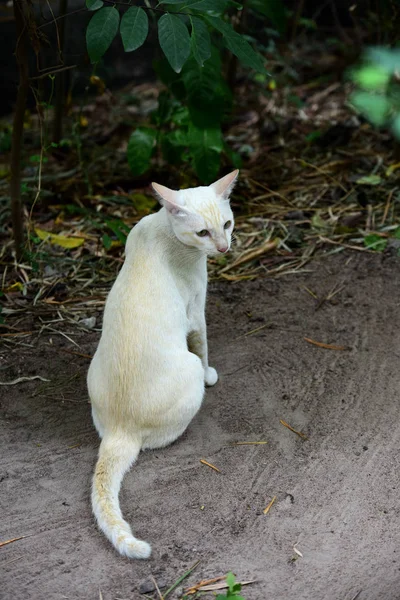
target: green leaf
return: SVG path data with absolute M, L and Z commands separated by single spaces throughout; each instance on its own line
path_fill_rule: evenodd
M 188 133 L 188 143 L 193 160 L 193 164 L 195 171 L 199 178 L 204 183 L 211 183 L 217 176 L 220 165 L 220 154 L 223 147 L 221 130 L 217 128 L 201 129 L 191 123 Z
M 320 138 L 322 134 L 323 133 L 319 130 L 317 130 L 310 132 L 305 138 L 307 142 L 311 143 Z
M 190 122 L 190 116 L 188 108 L 185 106 L 179 105 L 173 112 L 171 116 L 171 120 L 175 125 L 182 126 L 188 126 Z
M 141 46 L 147 38 L 149 26 L 147 15 L 143 9 L 132 5 L 126 12 L 121 19 L 120 32 L 125 52 L 130 52 L 135 50 Z
M 154 122 L 158 125 L 163 125 L 171 120 L 172 112 L 175 104 L 169 92 L 164 90 L 159 93 L 158 100 L 158 106 L 157 110 L 153 113 L 152 117 Z
M 226 0 L 161 0 L 159 4 L 168 4 L 174 6 L 181 11 L 188 9 L 191 11 L 207 12 L 208 11 L 215 13 L 223 13 L 228 5 L 228 1 Z
M 170 14 L 164 14 L 158 22 L 158 32 L 160 45 L 168 61 L 175 72 L 180 73 L 184 64 L 188 58 L 190 53 L 190 39 L 188 29 L 178 17 Z
M 211 42 L 209 33 L 206 24 L 200 19 L 196 17 L 191 17 L 190 20 L 192 28 L 191 35 L 191 47 L 193 55 L 198 64 L 203 68 L 204 61 L 208 60 L 211 56 Z
M 382 180 L 380 176 L 372 174 L 373 175 L 367 175 L 360 178 L 356 181 L 357 184 L 372 185 L 378 185 L 380 184 Z
M 369 65 L 355 71 L 352 78 L 355 83 L 359 85 L 365 89 L 373 90 L 385 87 L 388 83 L 390 78 L 390 74 L 384 69 L 378 66 Z
M 149 214 L 157 205 L 157 200 L 152 196 L 147 195 L 140 193 L 130 194 L 130 197 L 137 212 L 142 215 Z
M 350 103 L 372 123 L 377 126 L 383 126 L 386 122 L 390 106 L 388 99 L 384 96 L 367 92 L 360 91 L 352 94 L 350 98 Z
M 239 153 L 234 151 L 225 141 L 224 146 L 224 151 L 226 155 L 232 164 L 233 167 L 236 168 L 240 169 L 242 166 L 242 159 Z
M 400 48 L 395 48 L 389 49 L 381 47 L 372 47 L 367 50 L 365 54 L 365 59 L 378 65 L 389 72 L 392 73 L 400 69 Z
M 396 239 L 400 239 L 400 227 L 397 227 L 393 234 L 393 237 Z
M 106 223 L 109 228 L 115 234 L 117 238 L 121 243 L 121 244 L 125 244 L 127 236 L 130 231 L 129 227 L 121 220 L 116 219 L 114 220 L 107 220 Z
M 384 250 L 386 248 L 388 240 L 381 237 L 375 234 L 372 234 L 365 236 L 364 241 L 365 246 L 369 249 L 374 250 L 380 252 Z
M 93 11 L 97 10 L 102 7 L 104 3 L 103 0 L 86 0 L 86 8 L 87 6 L 88 10 Z
M 141 127 L 136 129 L 131 135 L 128 143 L 127 154 L 128 163 L 131 170 L 134 175 L 141 175 L 150 168 L 150 161 L 157 134 L 155 130 L 148 128 Z
M 106 7 L 101 9 L 93 15 L 87 27 L 86 34 L 86 38 L 87 48 L 91 62 L 94 63 L 100 60 L 111 44 L 118 31 L 119 19 L 119 13 L 117 9 L 113 7 Z
M 176 129 L 162 136 L 161 141 L 161 145 L 163 156 L 169 164 L 177 164 L 183 161 L 183 155 L 186 150 L 188 144 L 186 132 L 180 129 Z
M 187 103 L 189 110 L 191 119 L 195 125 L 201 128 L 206 128 L 219 125 L 223 119 L 225 113 L 230 111 L 232 100 L 231 92 L 221 74 L 221 61 L 219 53 L 216 49 L 213 49 L 211 58 L 206 61 L 203 67 L 199 66 L 195 59 L 191 57 L 187 62 L 182 72 L 182 79 L 186 90 L 187 98 Z
M 315 214 L 312 216 L 311 223 L 313 227 L 317 229 L 326 230 L 329 226 L 328 222 L 323 219 L 320 214 L 320 210 L 317 210 Z
M 235 577 L 233 573 L 231 572 L 229 572 L 226 577 L 226 582 L 228 586 L 230 591 L 232 591 L 232 589 L 235 584 Z
M 400 114 L 396 114 L 398 115 L 393 119 L 391 126 L 391 128 L 395 137 L 399 140 L 400 140 Z
M 243 65 L 252 68 L 257 71 L 261 72 L 265 72 L 263 61 L 261 55 L 254 51 L 250 44 L 227 23 L 216 17 L 206 16 L 207 21 L 218 31 L 222 34 L 224 43 L 229 50 L 241 61 Z
M 102 239 L 103 245 L 107 251 L 108 250 L 110 249 L 112 245 L 112 241 L 109 235 L 107 234 L 103 234 Z
M 211 11 L 215 13 L 223 13 L 226 9 L 228 3 L 227 0 L 189 0 L 185 3 L 185 7 L 187 7 L 192 11 L 196 10 L 202 12 Z

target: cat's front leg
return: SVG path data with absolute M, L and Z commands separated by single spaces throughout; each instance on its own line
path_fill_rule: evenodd
M 188 346 L 190 351 L 197 355 L 201 359 L 204 370 L 204 381 L 207 386 L 212 386 L 216 384 L 218 380 L 218 374 L 216 370 L 208 365 L 208 350 L 206 328 L 205 321 L 202 324 L 191 331 L 188 336 Z
M 218 374 L 215 368 L 211 367 L 207 367 L 205 370 L 205 384 L 210 387 L 216 384 L 218 380 Z

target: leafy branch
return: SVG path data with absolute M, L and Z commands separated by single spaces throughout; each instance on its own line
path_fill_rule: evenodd
M 168 89 L 168 93 L 163 95 L 159 110 L 153 117 L 158 126 L 158 133 L 151 128 L 140 128 L 133 132 L 128 145 L 128 162 L 134 175 L 141 175 L 148 170 L 156 147 L 161 148 L 164 158 L 169 162 L 190 161 L 201 181 L 207 183 L 218 173 L 222 152 L 238 167 L 238 159 L 223 142 L 221 126 L 232 103 L 231 93 L 222 75 L 221 44 L 245 66 L 259 72 L 266 73 L 262 57 L 240 33 L 236 32 L 224 15 L 229 6 L 239 6 L 230 0 L 160 0 L 166 7 L 133 6 L 128 3 L 110 0 L 86 0 L 87 9 L 94 12 L 87 26 L 86 35 L 87 48 L 90 60 L 95 64 L 101 59 L 119 32 L 125 52 L 130 52 L 138 49 L 145 43 L 149 30 L 147 10 L 162 14 L 157 20 L 158 39 L 164 58 L 157 64 L 158 75 Z M 120 17 L 118 5 L 129 7 Z

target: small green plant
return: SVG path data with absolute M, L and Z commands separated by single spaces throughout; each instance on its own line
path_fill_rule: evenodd
M 168 90 L 160 94 L 158 110 L 153 114 L 153 123 L 148 127 L 139 127 L 134 130 L 129 141 L 127 155 L 129 165 L 134 175 L 142 175 L 150 168 L 152 155 L 157 151 L 169 163 L 190 163 L 201 181 L 209 184 L 217 175 L 222 155 L 225 154 L 230 162 L 239 167 L 239 157 L 235 155 L 223 140 L 222 125 L 232 107 L 232 95 L 223 75 L 223 52 L 226 48 L 247 68 L 266 74 L 262 57 L 243 36 L 232 27 L 228 13 L 236 12 L 242 7 L 232 0 L 161 0 L 155 9 L 148 4 L 142 7 L 132 6 L 120 16 L 117 2 L 112 6 L 103 6 L 103 0 L 86 0 L 87 9 L 94 12 L 86 31 L 87 50 L 92 64 L 97 65 L 119 32 L 124 52 L 133 52 L 145 43 L 149 30 L 149 17 L 156 21 L 162 57 L 154 63 L 156 73 Z M 278 20 L 282 21 L 282 15 L 278 14 Z
M 231 571 L 226 577 L 226 582 L 228 586 L 228 589 L 225 594 L 219 594 L 216 596 L 216 600 L 245 600 L 245 598 L 240 595 L 241 588 L 241 584 L 235 582 L 235 576 Z
M 350 77 L 357 87 L 350 97 L 350 102 L 355 108 L 359 112 L 375 126 L 389 128 L 396 139 L 400 141 L 400 48 L 389 49 L 378 47 L 368 49 L 365 53 L 361 65 L 350 72 Z

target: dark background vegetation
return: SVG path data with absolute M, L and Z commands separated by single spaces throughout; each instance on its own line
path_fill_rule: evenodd
M 34 313 L 42 303 L 60 303 L 107 290 L 121 263 L 125 239 L 132 225 L 158 206 L 149 192 L 149 181 L 157 180 L 176 188 L 209 183 L 232 168 L 241 168 L 240 183 L 232 200 L 237 219 L 235 244 L 229 257 L 210 261 L 210 277 L 236 281 L 293 272 L 308 263 L 315 254 L 337 252 L 348 246 L 367 252 L 398 252 L 400 233 L 398 217 L 398 139 L 400 135 L 399 54 L 398 40 L 400 4 L 397 0 L 346 2 L 327 0 L 317 4 L 306 0 L 247 0 L 243 2 L 179 2 L 156 4 L 148 0 L 130 5 L 144 8 L 149 30 L 139 44 L 136 30 L 127 41 L 116 30 L 104 48 L 86 42 L 92 22 L 103 11 L 118 11 L 122 23 L 130 4 L 68 0 L 32 2 L 17 0 L 0 4 L 2 94 L 0 100 L 1 206 L 3 326 L 26 309 Z M 193 38 L 193 17 L 206 37 L 199 56 L 192 53 L 174 65 L 160 41 L 159 23 L 170 13 Z M 77 286 L 77 264 L 83 281 Z

